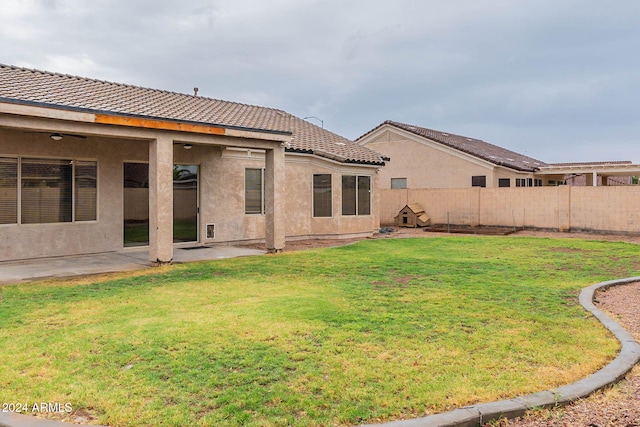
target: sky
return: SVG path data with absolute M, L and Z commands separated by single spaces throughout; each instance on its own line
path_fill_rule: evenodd
M 388 119 L 483 140 L 549 163 L 564 162 L 630 160 L 640 164 L 640 2 L 636 0 L 448 0 L 3 0 L 0 9 L 0 63 L 191 94 L 196 86 L 200 96 L 282 109 L 353 140 Z

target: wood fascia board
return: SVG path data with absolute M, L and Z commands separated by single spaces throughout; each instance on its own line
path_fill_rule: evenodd
M 221 127 L 203 125 L 199 125 L 186 123 L 143 118 L 131 117 L 114 115 L 100 114 L 95 114 L 95 123 L 101 124 L 112 125 L 159 130 L 199 133 L 213 135 L 225 135 L 225 129 Z

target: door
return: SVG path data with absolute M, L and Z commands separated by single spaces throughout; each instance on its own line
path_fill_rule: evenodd
M 124 222 L 123 227 L 124 247 L 136 246 L 149 246 L 149 165 L 146 163 L 124 163 L 124 179 L 123 184 L 124 188 L 123 213 Z
M 185 165 L 175 164 L 173 170 L 173 229 L 174 243 L 187 242 L 198 242 L 198 218 L 199 214 L 198 191 L 198 183 L 199 167 L 196 165 Z

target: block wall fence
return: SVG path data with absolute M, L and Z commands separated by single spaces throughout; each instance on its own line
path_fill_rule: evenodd
M 430 218 L 432 224 L 440 224 L 500 226 L 547 229 L 563 231 L 584 231 L 640 234 L 640 186 L 590 187 L 566 186 L 551 187 L 501 188 L 415 189 L 380 190 L 380 221 L 382 225 L 390 225 L 394 223 L 394 218 L 405 205 L 411 203 L 419 203 Z

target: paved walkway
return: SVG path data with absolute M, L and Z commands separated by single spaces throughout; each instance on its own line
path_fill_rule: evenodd
M 8 261 L 0 262 L 0 284 L 5 284 L 33 280 L 62 277 L 66 277 L 104 273 L 136 270 L 153 267 L 148 258 L 148 248 L 144 248 L 128 248 L 122 251 L 89 255 L 59 257 L 20 261 Z M 174 248 L 174 263 L 180 263 L 266 254 L 263 250 L 229 246 L 194 246 Z

